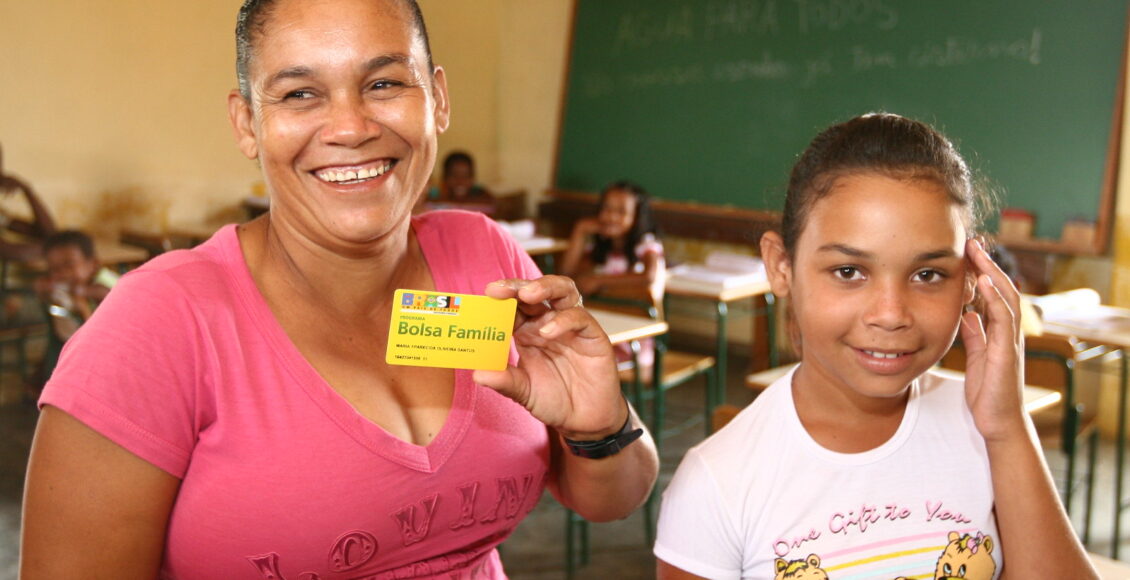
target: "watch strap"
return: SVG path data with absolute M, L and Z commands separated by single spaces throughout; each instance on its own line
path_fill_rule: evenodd
M 564 438 L 566 445 L 574 455 L 590 459 L 598 459 L 618 454 L 627 446 L 641 437 L 644 431 L 642 428 L 631 429 L 632 419 L 630 410 L 628 417 L 624 424 L 618 432 L 603 439 L 590 441 L 580 441 Z

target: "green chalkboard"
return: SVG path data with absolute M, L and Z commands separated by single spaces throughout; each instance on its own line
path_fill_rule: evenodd
M 1065 218 L 1097 219 L 1120 78 L 1128 8 L 1124 0 L 577 0 L 555 182 L 558 189 L 595 191 L 614 179 L 634 178 L 660 198 L 772 210 L 783 208 L 783 192 L 793 160 L 820 128 L 864 112 L 885 109 L 932 123 L 952 138 L 979 174 L 1001 190 L 1005 204 L 1035 211 L 1038 236 L 1057 238 Z

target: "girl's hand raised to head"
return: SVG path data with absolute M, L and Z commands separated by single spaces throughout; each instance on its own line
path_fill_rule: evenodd
M 624 424 L 627 411 L 620 394 L 619 380 L 612 347 L 606 334 L 592 316 L 583 308 L 581 296 L 570 279 L 559 276 L 546 276 L 535 280 L 503 280 L 487 286 L 486 295 L 497 298 L 518 298 L 518 310 L 513 336 L 520 358 L 518 365 L 502 371 L 475 371 L 473 377 L 476 382 L 494 389 L 520 403 L 541 421 L 569 439 L 599 439 L 614 433 Z
M 972 273 L 976 278 L 976 293 L 981 305 L 981 312 L 971 311 L 963 313 L 961 320 L 961 334 L 967 354 L 965 389 L 967 401 L 979 431 L 987 442 L 1024 433 L 1026 420 L 1023 404 L 1023 341 L 1019 321 L 1019 293 L 1007 276 L 994 262 L 978 241 L 971 240 L 966 243 L 966 254 Z

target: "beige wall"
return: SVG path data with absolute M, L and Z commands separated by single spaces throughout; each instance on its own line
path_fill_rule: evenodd
M 193 223 L 232 213 L 257 179 L 257 169 L 236 150 L 226 118 L 225 97 L 234 84 L 232 32 L 238 0 L 140 3 L 111 0 L 47 0 L 40 2 L 5 1 L 0 19 L 0 138 L 6 170 L 30 182 L 63 224 L 111 232 L 122 226 Z M 459 147 L 476 155 L 481 181 L 540 192 L 549 185 L 571 0 L 421 0 L 432 35 L 436 62 L 447 68 L 454 116 L 450 130 L 440 138 L 441 154 Z
M 40 2 L 5 1 L 0 20 L 0 144 L 4 149 L 4 169 L 30 181 L 63 224 L 97 229 L 131 221 L 199 221 L 244 196 L 256 175 L 255 166 L 236 152 L 226 119 L 225 96 L 234 83 L 232 36 L 235 9 L 232 2 L 122 2 L 115 0 L 48 0 Z
M 511 188 L 522 188 L 536 195 L 550 186 L 572 10 L 572 0 L 419 0 L 429 25 L 434 58 L 446 70 L 453 107 L 452 126 L 440 140 L 441 157 L 454 148 L 468 150 L 475 156 L 479 181 Z
M 238 0 L 140 3 L 111 0 L 46 0 L 35 2 L 5 0 L 0 15 L 0 135 L 5 169 L 32 182 L 63 224 L 111 231 L 123 225 L 161 226 L 166 223 L 197 223 L 219 215 L 231 215 L 257 179 L 257 169 L 235 149 L 226 118 L 225 95 L 234 86 L 232 32 Z M 550 185 L 573 0 L 420 0 L 430 27 L 435 60 L 447 70 L 453 110 L 452 127 L 440 140 L 441 155 L 453 149 L 467 149 L 477 157 L 480 182 L 528 189 L 535 196 Z M 1087 285 L 1099 288 L 1107 300 L 1130 307 L 1130 172 L 1123 173 L 1113 258 L 1063 260 L 1056 272 L 1057 287 Z M 1123 149 L 1123 165 L 1130 164 L 1130 141 Z

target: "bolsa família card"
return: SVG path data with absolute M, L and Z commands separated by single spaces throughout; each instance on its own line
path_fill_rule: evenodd
M 516 299 L 496 299 L 485 296 L 401 289 L 395 292 L 386 353 L 386 362 L 390 364 L 465 369 L 502 370 L 507 367 L 516 309 Z

